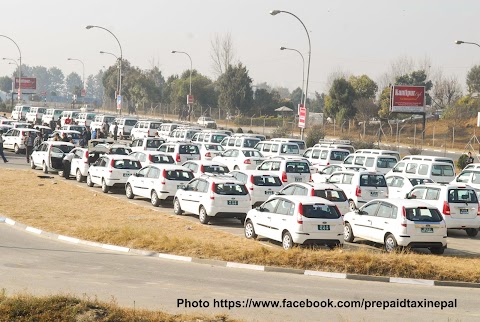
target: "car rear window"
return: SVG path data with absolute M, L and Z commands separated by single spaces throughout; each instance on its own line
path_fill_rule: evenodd
M 156 129 L 158 130 L 161 126 L 162 123 L 150 123 L 150 124 L 149 128 L 152 129 Z
M 255 139 L 251 138 L 253 139 L 244 139 L 244 142 L 243 147 L 250 148 L 254 148 L 257 143 L 261 141 L 259 139 Z
M 246 150 L 248 151 L 243 151 L 243 154 L 247 157 L 263 157 L 263 156 L 259 151 L 255 150 Z
M 167 170 L 166 173 L 166 178 L 167 180 L 184 181 L 190 181 L 194 176 L 192 172 L 191 171 L 179 170 Z
M 438 222 L 442 221 L 442 217 L 437 209 L 433 208 L 425 208 L 420 207 L 416 208 L 406 208 L 405 210 L 406 214 L 406 218 L 411 221 L 419 221 L 434 222 Z
M 297 144 L 282 144 L 281 147 L 281 153 L 284 154 L 298 154 L 300 153 L 299 148 Z
M 150 155 L 152 164 L 153 163 L 164 164 L 173 164 L 175 163 L 174 158 L 168 155 Z
M 131 153 L 132 151 L 128 149 L 124 148 L 112 148 L 110 149 L 109 150 L 109 154 L 123 155 L 127 155 Z
M 219 143 L 226 137 L 228 136 L 226 135 L 212 135 L 211 137 L 211 141 L 214 143 Z
M 320 204 L 314 204 L 312 205 L 303 205 L 302 210 L 303 208 L 303 216 L 307 218 L 332 219 L 336 219 L 340 218 L 341 214 L 339 212 L 336 207 L 328 205 Z
M 68 153 L 75 147 L 68 145 L 57 145 L 53 147 L 52 148 L 52 152 L 60 152 L 57 150 L 59 150 L 64 153 Z
M 432 166 L 432 170 L 431 172 L 432 176 L 454 176 L 454 173 L 453 166 L 449 165 L 434 165 Z
M 160 147 L 161 143 L 162 144 L 166 142 L 162 140 L 156 140 L 148 139 L 146 143 L 146 147 L 149 148 L 156 148 Z
M 221 145 L 211 144 L 205 144 L 205 146 L 206 150 L 213 151 L 224 151 L 223 147 Z
M 327 189 L 325 190 L 314 190 L 314 196 L 320 197 L 328 200 L 334 202 L 343 202 L 347 200 L 347 198 L 344 192 L 340 190 Z
M 219 184 L 215 184 L 214 191 L 216 193 L 220 195 L 247 195 L 248 193 L 247 189 L 246 189 L 245 185 L 238 184 L 232 183 L 217 183 Z
M 112 166 L 116 169 L 140 169 L 141 167 L 141 165 L 139 161 L 135 160 L 124 159 L 120 159 L 118 160 L 114 160 L 114 165 Z
M 476 194 L 474 190 L 466 189 L 450 189 L 448 192 L 448 202 L 451 203 L 478 203 L 477 195 Z
M 135 120 L 125 120 L 124 124 L 127 126 L 133 126 L 138 122 Z
M 199 151 L 198 146 L 194 145 L 180 145 L 179 149 L 179 153 L 182 154 L 199 154 Z
M 302 141 L 291 141 L 291 143 L 293 143 L 297 144 L 300 149 L 304 150 L 305 148 L 305 143 Z
M 218 173 L 222 174 L 224 173 L 228 173 L 229 171 L 228 167 L 220 165 L 203 165 L 203 169 L 204 173 Z
M 330 156 L 330 160 L 335 161 L 343 161 L 349 154 L 349 152 L 339 151 L 331 151 Z
M 435 182 L 433 180 L 426 178 L 411 178 L 409 180 L 413 186 L 419 185 L 420 184 L 431 183 Z
M 393 168 L 396 164 L 397 163 L 397 159 L 392 157 L 393 158 L 378 158 L 377 161 L 377 167 L 380 168 L 384 168 L 389 169 Z
M 286 162 L 286 173 L 310 173 L 310 169 L 309 168 L 308 163 L 304 162 Z
M 254 185 L 259 186 L 282 186 L 282 182 L 281 182 L 280 178 L 273 176 L 264 175 L 260 175 L 258 176 L 253 176 L 253 181 Z
M 365 174 L 360 176 L 360 186 L 373 187 L 387 187 L 385 179 L 383 175 L 377 175 Z

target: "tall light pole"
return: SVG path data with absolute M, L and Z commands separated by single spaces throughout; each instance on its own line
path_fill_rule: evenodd
M 119 83 L 121 76 L 120 72 L 119 57 L 116 55 L 110 52 L 100 51 L 100 54 L 106 54 L 111 55 L 115 57 L 117 61 L 117 70 L 118 68 L 117 83 L 116 91 L 118 94 L 119 87 Z
M 475 45 L 479 47 L 480 47 L 480 45 L 478 43 L 470 42 L 463 41 L 459 40 L 457 40 L 456 39 L 455 44 L 459 45 L 462 44 L 468 44 Z
M 17 67 L 17 69 L 19 69 L 19 65 L 17 61 L 15 59 L 7 58 L 2 58 L 2 60 L 10 61 L 7 63 L 9 64 L 18 66 Z M 11 99 L 12 111 L 14 106 L 13 99 L 13 85 L 12 85 L 12 89 Z M 14 84 L 14 78 L 13 76 L 12 84 L 13 84 Z
M 188 53 L 181 51 L 177 51 L 173 50 L 172 53 L 174 54 L 178 53 L 187 55 L 190 61 L 190 66 L 189 91 L 189 97 L 187 97 L 187 103 L 189 106 L 188 122 L 190 119 L 192 108 L 193 101 L 192 92 L 192 70 L 193 66 L 191 57 Z
M 309 48 L 308 55 L 307 77 L 306 79 L 305 92 L 303 105 L 306 109 L 306 101 L 308 93 L 309 75 L 310 66 L 311 54 L 311 43 L 309 33 L 305 25 L 301 19 L 299 17 L 292 13 L 287 11 L 279 10 L 273 10 L 269 12 L 271 13 L 270 14 L 274 16 L 280 13 L 285 13 L 290 15 L 294 17 L 301 23 L 304 28 L 307 35 Z M 302 128 L 301 131 L 301 137 L 303 140 L 304 134 L 304 128 Z
M 122 65 L 123 53 L 121 45 L 118 39 L 113 32 L 112 32 L 106 28 L 99 26 L 93 25 L 89 25 L 85 28 L 88 29 L 97 28 L 102 29 L 108 32 L 114 37 L 118 44 L 120 49 L 119 68 L 119 82 L 118 89 L 117 104 L 117 108 L 120 112 L 121 115 L 122 101 L 121 91 L 122 89 Z
M 297 50 L 292 48 L 282 47 L 281 46 L 280 50 L 288 50 L 297 52 L 300 55 L 302 59 L 302 91 L 301 102 L 303 102 L 304 92 L 305 73 L 305 61 L 303 55 L 300 51 Z
M 79 59 L 73 58 L 67 58 L 67 60 L 72 61 L 77 61 L 81 63 L 82 65 L 82 95 L 85 90 L 85 69 L 83 61 Z
M 19 52 L 19 59 L 18 76 L 19 82 L 18 93 L 17 98 L 18 96 L 18 102 L 20 102 L 21 98 L 21 71 L 22 61 L 22 57 L 20 49 L 18 45 L 13 39 L 9 37 L 4 35 L 0 35 L 0 37 L 3 37 L 8 39 L 14 43 L 17 48 Z

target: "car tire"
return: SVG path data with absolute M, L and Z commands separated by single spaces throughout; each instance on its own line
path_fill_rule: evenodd
M 48 174 L 48 168 L 45 162 L 43 162 L 42 165 L 42 169 L 43 173 Z
M 183 212 L 181 208 L 180 203 L 178 199 L 179 198 L 175 198 L 174 203 L 174 214 L 177 215 L 182 215 Z
M 473 237 L 477 236 L 478 232 L 478 229 L 474 228 L 468 228 L 464 230 L 466 231 L 466 232 L 469 237 Z
M 36 169 L 36 167 L 34 163 L 33 158 L 31 158 L 30 163 L 31 170 L 32 169 Z
M 294 245 L 294 243 L 291 234 L 287 231 L 283 234 L 282 239 L 282 247 L 286 250 L 287 250 L 291 249 Z
M 384 248 L 387 253 L 391 253 L 397 251 L 398 249 L 398 245 L 396 240 L 393 234 L 389 234 L 385 237 L 384 244 Z
M 92 175 L 88 174 L 86 179 L 86 183 L 88 187 L 93 187 L 94 185 L 94 184 L 91 179 L 91 176 Z
M 351 225 L 349 223 L 345 223 L 344 230 L 344 240 L 347 242 L 353 242 L 354 238 L 355 238 L 353 232 Z
M 255 233 L 254 226 L 251 220 L 248 220 L 245 225 L 244 232 L 245 237 L 248 239 L 255 239 L 257 238 L 257 234 Z
M 76 178 L 77 182 L 81 182 L 85 180 L 85 177 L 82 175 L 80 170 L 78 169 L 77 168 L 76 174 Z
M 134 199 L 134 196 L 132 188 L 130 184 L 127 184 L 126 187 L 126 197 L 129 199 Z
M 18 145 L 16 143 L 14 146 L 14 152 L 15 154 L 19 154 L 20 153 L 20 149 Z
M 102 184 L 101 186 L 102 192 L 107 193 L 109 192 L 110 188 L 106 183 L 106 182 L 103 178 L 102 180 Z
M 208 224 L 210 220 L 210 219 L 207 213 L 205 208 L 202 206 L 200 206 L 199 213 L 199 219 L 200 223 L 204 224 Z
M 429 248 L 429 249 L 432 254 L 440 255 L 444 253 L 445 249 L 444 247 L 433 247 Z
M 158 207 L 159 206 L 161 202 L 155 190 L 153 190 L 151 194 L 151 204 L 156 207 Z
M 355 211 L 357 208 L 354 201 L 353 200 L 349 200 L 349 207 L 350 211 Z

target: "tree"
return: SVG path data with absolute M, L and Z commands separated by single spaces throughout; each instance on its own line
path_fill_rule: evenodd
M 480 65 L 474 65 L 470 70 L 467 75 L 466 84 L 467 84 L 468 92 L 471 94 L 480 92 Z
M 211 49 L 210 56 L 213 62 L 212 67 L 215 75 L 218 77 L 226 72 L 229 66 L 234 64 L 235 56 L 235 50 L 233 46 L 233 43 L 230 32 L 222 36 L 216 34 L 215 37 L 211 41 Z
M 360 76 L 351 76 L 348 81 L 352 86 L 355 90 L 356 96 L 357 98 L 361 98 L 374 99 L 378 90 L 378 87 L 376 83 L 366 75 L 362 75 Z
M 369 120 L 374 117 L 378 115 L 379 107 L 374 103 L 372 99 L 362 97 L 357 99 L 353 102 L 353 105 L 356 110 L 356 117 L 358 120 L 363 122 L 368 125 Z
M 463 125 L 465 120 L 476 115 L 478 105 L 477 100 L 469 96 L 463 97 L 456 102 L 452 105 L 446 108 L 441 117 L 446 120 L 450 128 L 452 128 Z
M 282 99 L 286 99 L 290 97 L 291 94 L 290 93 L 289 89 L 285 87 L 276 87 L 272 90 L 274 90 L 279 94 Z
M 2 76 L 4 77 L 0 77 L 0 90 L 7 93 L 8 91 L 9 93 L 12 89 L 12 78 L 8 76 Z
M 333 83 L 329 91 L 329 99 L 325 101 L 325 112 L 328 117 L 336 118 L 337 122 L 341 123 L 346 120 L 354 117 L 355 113 L 355 109 L 353 106 L 353 102 L 355 98 L 355 91 L 351 84 L 343 78 L 333 80 Z
M 409 74 L 403 75 L 397 78 L 395 82 L 396 85 L 402 85 L 421 86 L 425 86 L 426 105 L 431 105 L 431 98 L 428 92 L 430 91 L 433 86 L 432 80 L 427 80 L 427 75 L 425 70 L 418 70 L 412 72 Z
M 81 95 L 82 84 L 82 80 L 81 78 L 77 73 L 73 72 L 66 77 L 65 82 L 65 87 L 67 91 L 67 93 L 73 95 L 77 95 L 79 98 Z
M 51 94 L 56 96 L 65 94 L 65 79 L 64 75 L 62 71 L 56 67 L 52 67 L 48 69 L 48 78 L 49 82 L 46 86 L 47 92 Z
M 439 74 L 436 81 L 434 82 L 434 86 L 432 90 L 433 102 L 438 108 L 443 109 L 450 106 L 456 102 L 462 96 L 462 92 L 460 84 L 458 82 L 457 78 L 453 76 L 448 78 L 443 77 L 443 75 Z
M 290 98 L 290 99 L 294 106 L 296 106 L 301 103 L 302 103 L 303 93 L 301 88 L 299 87 L 298 87 L 291 93 Z
M 252 80 L 248 74 L 247 68 L 241 64 L 243 63 L 239 63 L 235 66 L 228 66 L 227 71 L 218 78 L 217 83 L 219 96 L 218 97 L 218 105 L 228 111 L 231 111 L 235 109 L 239 112 L 246 113 L 251 108 L 253 100 L 253 92 L 251 86 Z
M 315 97 L 312 101 L 310 105 L 310 110 L 313 112 L 320 112 L 320 113 L 324 111 L 325 101 L 326 94 L 322 93 L 321 94 L 315 91 Z
M 269 92 L 268 90 L 264 89 L 256 89 L 255 96 L 253 104 L 255 111 L 252 115 L 260 116 L 265 114 L 268 115 L 274 115 L 275 113 L 274 109 L 278 107 L 280 97 L 276 91 Z
M 383 118 L 387 118 L 390 114 L 390 96 L 391 88 L 389 87 L 385 87 L 382 91 L 379 98 L 378 104 L 380 108 L 378 113 L 379 117 Z
M 95 76 L 93 75 L 89 75 L 87 79 L 86 85 L 87 89 L 87 96 L 94 98 L 97 102 L 102 102 L 103 100 L 104 93 L 104 89 L 102 81 L 104 72 L 103 70 L 99 70 L 97 74 Z

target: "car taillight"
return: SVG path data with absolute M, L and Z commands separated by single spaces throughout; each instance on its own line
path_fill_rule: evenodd
M 150 153 L 148 156 L 148 160 L 151 162 L 155 161 L 154 160 L 152 155 Z
M 330 164 L 328 161 L 326 165 L 329 166 Z
M 480 204 L 479 204 L 477 212 L 477 216 L 480 216 Z
M 180 154 L 178 152 L 176 155 L 176 162 L 181 162 Z
M 287 176 L 286 172 L 282 172 L 282 179 L 281 177 L 282 181 L 283 182 L 287 182 L 288 180 L 287 181 Z
M 206 152 L 208 153 L 205 153 L 205 157 L 211 157 L 211 153 L 210 152 Z
M 163 169 L 162 174 L 162 179 L 161 184 L 165 184 L 166 175 L 166 171 L 167 170 Z
M 250 190 L 254 190 L 254 180 L 253 176 L 250 176 L 250 184 L 249 188 Z
M 310 190 L 310 196 L 315 196 L 315 192 L 313 188 Z
M 303 224 L 303 204 L 301 203 L 300 202 L 298 206 L 297 217 L 297 223 L 299 224 Z
M 244 164 L 251 164 L 251 160 L 249 159 L 245 159 L 244 162 Z
M 210 199 L 213 200 L 214 200 L 214 194 L 215 184 L 216 183 L 212 182 L 210 188 Z
M 84 156 L 84 163 L 87 164 L 88 164 L 88 160 L 89 156 L 88 150 L 86 150 Z
M 200 165 L 200 173 L 204 173 L 204 165 Z
M 449 205 L 447 201 L 444 201 L 443 208 L 442 212 L 443 212 L 444 215 L 450 215 L 450 209 Z
M 402 219 L 401 226 L 406 228 L 407 227 L 406 220 L 406 211 L 405 207 L 402 207 Z
M 109 165 L 109 172 L 111 173 L 113 169 L 114 165 L 114 161 L 115 162 L 112 158 Z
M 360 186 L 356 186 L 356 189 L 355 194 L 357 197 L 361 197 L 361 190 Z

